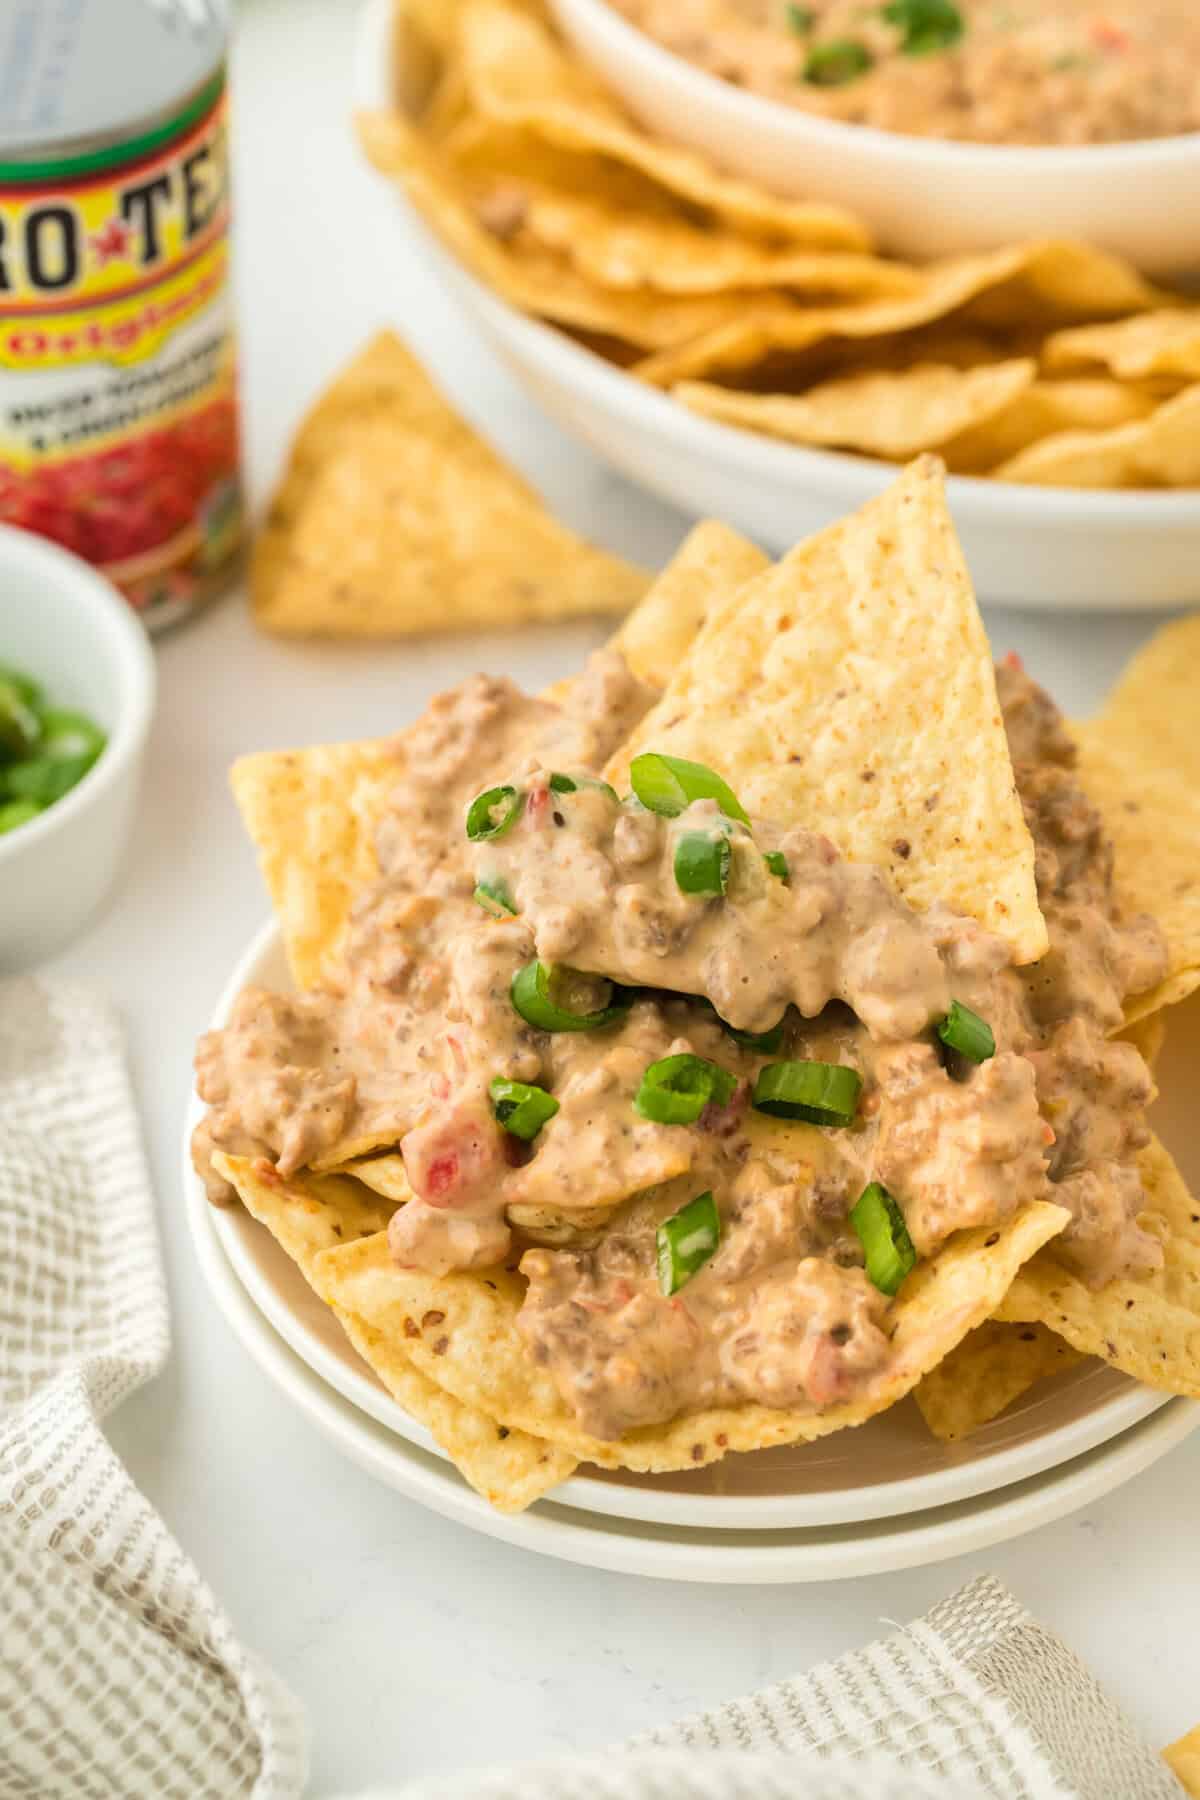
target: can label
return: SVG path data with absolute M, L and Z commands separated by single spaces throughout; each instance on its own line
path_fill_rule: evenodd
M 241 537 L 235 350 L 228 281 L 229 203 L 225 92 L 221 83 L 197 117 L 193 106 L 140 157 L 122 161 L 119 148 L 87 158 L 84 172 L 44 165 L 16 182 L 0 174 L 0 518 L 52 538 L 102 568 L 152 624 L 165 622 L 217 589 L 233 562 Z

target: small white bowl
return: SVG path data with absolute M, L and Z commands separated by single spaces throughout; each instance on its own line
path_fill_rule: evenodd
M 923 139 L 822 118 L 737 88 L 665 49 L 600 0 L 550 0 L 560 27 L 584 57 L 652 131 L 708 154 L 728 170 L 786 194 L 843 204 L 865 221 L 880 244 L 894 253 L 921 258 L 996 248 L 1020 239 L 1048 236 L 1081 237 L 1121 254 L 1156 278 L 1200 274 L 1200 132 L 1155 140 L 1076 147 L 996 146 Z
M 144 747 L 154 708 L 156 673 L 154 657 L 142 625 L 116 590 L 82 560 L 40 537 L 9 526 L 0 526 L 0 660 L 41 683 L 51 705 L 85 712 L 107 733 L 108 743 L 93 768 L 73 789 L 36 819 L 0 836 L 0 971 L 24 967 L 50 954 L 79 930 L 109 892 L 124 860 L 137 802 Z

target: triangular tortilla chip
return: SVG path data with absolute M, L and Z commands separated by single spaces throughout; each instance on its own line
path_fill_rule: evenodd
M 531 488 L 452 410 L 399 339 L 387 331 L 375 338 L 315 405 L 296 436 L 287 470 L 255 546 L 251 582 L 256 620 L 263 628 L 287 635 L 382 637 L 627 611 L 647 588 L 646 574 L 588 545 L 553 519 Z
M 1041 1325 L 1007 1324 L 992 1320 L 976 1328 L 918 1383 L 914 1397 L 925 1421 L 935 1436 L 949 1443 L 972 1433 L 1001 1413 L 1037 1382 L 1077 1365 L 1082 1357 L 1063 1339 Z
M 501 123 L 530 130 L 561 149 L 600 154 L 640 172 L 681 199 L 746 231 L 797 243 L 860 251 L 868 247 L 867 233 L 859 221 L 839 206 L 779 199 L 769 191 L 722 174 L 700 154 L 654 138 L 625 115 L 586 65 L 565 53 L 545 26 L 508 0 L 469 0 L 460 13 L 459 52 L 471 99 L 480 113 Z
M 1135 748 L 1126 741 L 1113 741 L 1104 720 L 1074 728 L 1080 752 L 1078 774 L 1085 791 L 1100 811 L 1115 849 L 1114 877 L 1117 902 L 1125 916 L 1146 912 L 1155 916 L 1168 942 L 1167 975 L 1154 989 L 1128 997 L 1125 1010 L 1127 1024 L 1149 1017 L 1164 1007 L 1179 1002 L 1200 987 L 1200 789 L 1155 760 L 1161 744 L 1155 736 Z
M 354 900 L 379 874 L 374 835 L 390 794 L 402 783 L 405 741 L 400 737 L 248 755 L 234 763 L 231 785 L 247 831 L 258 852 L 262 872 L 280 926 L 293 978 L 302 990 L 317 984 L 336 956 Z M 639 677 L 664 687 L 709 611 L 769 564 L 767 557 L 724 525 L 709 522 L 696 527 L 612 639 Z M 546 692 L 545 698 L 565 705 L 576 679 L 569 676 Z
M 961 1233 L 909 1276 L 895 1305 L 894 1358 L 856 1399 L 824 1410 L 783 1411 L 752 1405 L 714 1409 L 629 1433 L 617 1441 L 599 1440 L 580 1430 L 549 1375 L 534 1362 L 515 1322 L 525 1293 L 524 1281 L 504 1269 L 436 1277 L 392 1264 L 382 1237 L 330 1250 L 317 1257 L 314 1274 L 316 1288 L 331 1304 L 348 1309 L 392 1343 L 403 1343 L 416 1366 L 459 1399 L 517 1428 L 536 1433 L 581 1459 L 648 1472 L 694 1467 L 721 1459 L 727 1453 L 808 1441 L 863 1422 L 896 1403 L 970 1331 L 993 1313 L 1021 1265 L 1065 1225 L 1070 1215 L 1062 1208 L 1036 1201 L 1001 1227 Z M 432 1313 L 438 1316 L 434 1327 L 422 1323 Z
M 699 294 L 663 294 L 647 290 L 619 291 L 603 287 L 554 252 L 525 244 L 518 256 L 501 235 L 485 228 L 447 161 L 400 114 L 364 112 L 356 120 L 359 139 L 372 163 L 383 173 L 402 181 L 408 199 L 466 268 L 515 307 L 579 331 L 621 340 L 645 350 L 667 348 L 732 317 L 743 303 L 741 293 Z
M 404 1352 L 404 1338 L 390 1339 L 348 1309 L 333 1307 L 352 1344 L 406 1412 L 424 1426 L 445 1449 L 470 1485 L 501 1512 L 518 1512 L 571 1474 L 576 1459 L 542 1440 L 498 1423 L 495 1418 L 461 1402 L 418 1370 Z M 393 1208 L 351 1180 L 335 1177 L 308 1177 L 290 1183 L 257 1168 L 249 1159 L 217 1155 L 218 1170 L 233 1184 L 249 1213 L 270 1231 L 312 1285 L 317 1256 L 329 1247 L 354 1241 L 374 1241 L 386 1255 L 386 1222 Z
M 793 442 L 847 449 L 899 461 L 936 448 L 1007 408 L 1033 380 L 1037 364 L 1027 358 L 999 362 L 964 371 L 948 365 L 919 364 L 901 373 L 867 373 L 821 382 L 799 394 L 743 392 L 706 383 L 684 382 L 672 389 L 675 397 L 703 416 Z
M 796 353 L 826 339 L 864 340 L 912 330 L 958 313 L 967 322 L 1015 324 L 1054 323 L 1137 312 L 1154 305 L 1160 296 L 1128 264 L 1092 247 L 1067 240 L 1038 240 L 983 253 L 952 258 L 925 268 L 921 287 L 913 294 L 817 308 L 756 297 L 740 308 L 736 316 L 684 343 L 661 351 L 637 364 L 634 372 L 653 384 L 668 388 L 683 380 L 748 369 L 774 353 Z
M 1161 1241 L 1164 1253 L 1163 1268 L 1148 1274 L 1118 1279 L 1099 1291 L 1089 1290 L 1079 1278 L 1047 1255 L 1021 1270 L 996 1313 L 1001 1320 L 1042 1323 L 1083 1353 L 1096 1356 L 1152 1387 L 1200 1399 L 1200 1203 L 1191 1196 L 1176 1165 L 1162 1144 L 1154 1139 L 1139 1157 L 1147 1202 L 1138 1222 Z
M 1161 309 L 1118 322 L 1061 330 L 1047 339 L 1043 349 L 1044 365 L 1050 370 L 1077 369 L 1103 364 L 1124 381 L 1167 375 L 1193 380 L 1200 379 L 1200 307 Z
M 1192 789 L 1200 789 L 1200 734 L 1196 725 L 1196 697 L 1200 690 L 1200 614 L 1194 614 L 1160 627 L 1131 661 L 1096 717 L 1080 731 L 1133 752 L 1155 767 L 1173 769 Z
M 1200 381 L 1160 405 L 1146 417 L 1103 431 L 1068 431 L 1043 439 L 992 471 L 999 481 L 1083 488 L 1191 487 L 1200 482 Z
M 847 856 L 884 867 L 904 899 L 921 909 L 941 900 L 1005 937 L 1021 963 L 1044 955 L 1048 942 L 1036 895 L 1033 847 L 1017 795 L 987 641 L 946 505 L 941 465 L 923 458 L 863 510 L 805 542 L 710 619 L 668 689 L 609 768 L 614 784 L 626 783 L 631 756 L 655 750 L 707 762 L 725 776 L 750 812 L 829 834 Z
M 385 739 L 351 744 L 318 746 L 291 752 L 262 752 L 238 759 L 231 772 L 231 785 L 247 831 L 258 852 L 260 866 L 281 930 L 293 978 L 302 990 L 316 985 L 341 939 L 354 899 L 379 874 L 374 835 L 388 798 L 404 768 L 397 740 Z

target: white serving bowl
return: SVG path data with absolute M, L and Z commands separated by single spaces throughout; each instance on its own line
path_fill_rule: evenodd
M 82 560 L 37 535 L 0 525 L 0 660 L 39 681 L 52 705 L 86 712 L 108 735 L 107 747 L 84 779 L 38 818 L 0 837 L 0 970 L 24 967 L 54 951 L 76 933 L 110 890 L 125 856 L 134 817 L 144 747 L 153 712 L 156 684 L 155 661 L 142 625 L 115 589 Z
M 665 394 L 629 376 L 562 333 L 517 311 L 463 269 L 389 181 L 399 225 L 419 255 L 434 268 L 546 412 L 629 477 L 695 516 L 716 516 L 777 553 L 875 496 L 897 476 L 895 465 L 848 454 L 802 448 L 701 418 Z M 1048 610 L 1148 610 L 1200 604 L 1200 491 L 1151 492 L 1057 489 L 954 476 L 948 483 L 949 501 L 979 595 L 987 602 Z M 355 72 L 355 99 L 366 109 L 395 103 L 391 0 L 368 0 L 362 13 Z M 396 323 L 405 330 L 405 296 L 395 294 Z
M 915 138 L 815 116 L 737 88 L 662 47 L 601 0 L 549 0 L 561 28 L 585 58 L 652 131 L 709 154 L 726 169 L 786 194 L 843 204 L 864 220 L 881 245 L 894 253 L 922 258 L 998 247 L 1020 239 L 1060 235 L 1084 238 L 1122 255 L 1158 278 L 1200 273 L 1200 132 L 1156 140 L 1077 147 L 994 146 Z

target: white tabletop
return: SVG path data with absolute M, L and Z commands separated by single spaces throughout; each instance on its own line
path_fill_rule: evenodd
M 239 751 L 387 732 L 414 718 L 434 691 L 483 666 L 537 686 L 573 668 L 602 631 L 585 625 L 508 637 L 434 640 L 394 648 L 288 647 L 258 637 L 236 597 L 160 644 L 162 692 L 135 852 L 115 901 L 60 965 L 107 988 L 124 1008 L 158 1198 L 173 1308 L 175 1350 L 166 1374 L 125 1406 L 110 1425 L 118 1450 L 227 1606 L 244 1639 L 269 1659 L 308 1707 L 315 1743 L 315 1792 L 607 1742 L 762 1684 L 870 1639 L 884 1620 L 907 1620 L 986 1565 L 1068 1640 L 1154 1741 L 1166 1742 L 1200 1718 L 1195 1602 L 1200 1576 L 1200 1435 L 1105 1503 L 985 1556 L 868 1581 L 773 1589 L 671 1586 L 543 1561 L 428 1514 L 351 1467 L 282 1403 L 215 1314 L 193 1261 L 181 1211 L 177 1155 L 194 1038 L 267 904 L 226 788 L 225 769 Z M 238 16 L 235 76 L 239 268 L 250 474 L 260 503 L 301 408 L 377 325 L 398 325 L 464 409 L 540 487 L 556 510 L 615 550 L 658 564 L 690 523 L 622 482 L 549 425 L 478 342 L 446 296 L 395 244 L 389 209 L 357 158 L 346 123 L 353 0 L 246 0 Z M 1151 625 L 1145 619 L 1041 617 L 1004 612 L 988 619 L 998 649 L 1016 647 L 1070 709 L 1089 707 Z

